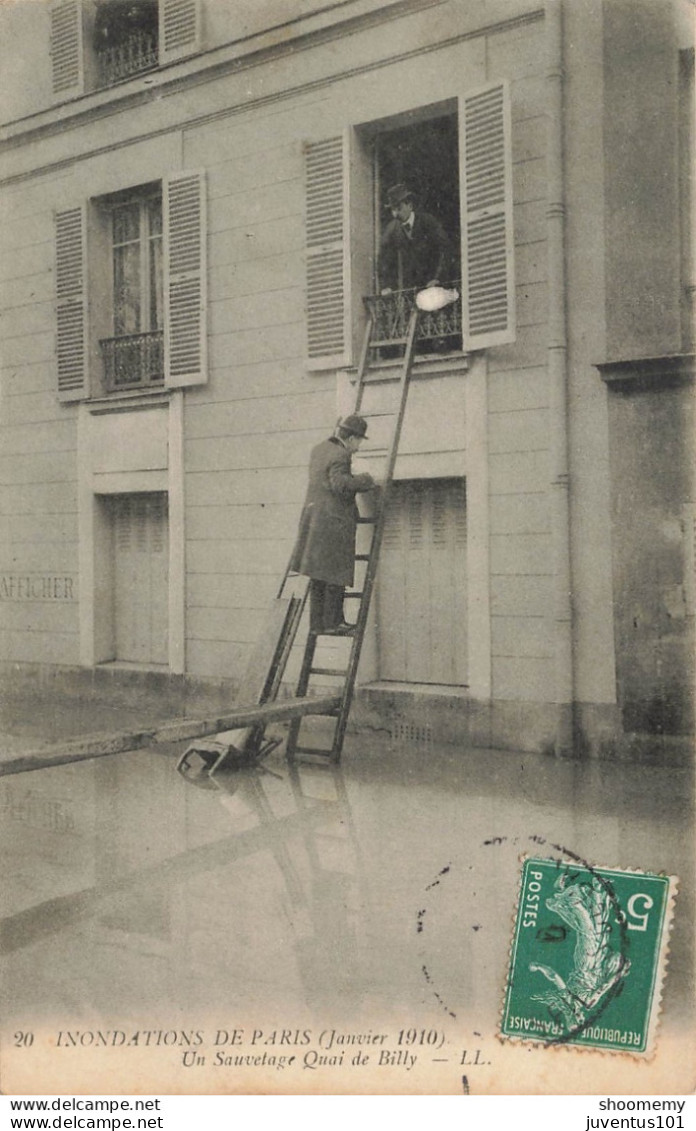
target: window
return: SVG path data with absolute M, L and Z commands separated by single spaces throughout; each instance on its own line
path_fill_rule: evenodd
M 200 0 L 53 0 L 50 9 L 50 52 L 54 95 L 63 98 L 110 86 L 194 53 L 200 49 Z
M 112 580 L 111 592 L 112 604 L 110 622 L 112 639 L 109 659 L 150 664 L 166 664 L 168 660 L 168 555 L 169 543 L 168 520 L 168 495 L 164 492 L 149 492 L 140 494 L 105 496 L 101 500 L 106 509 L 111 546 L 108 574 Z
M 379 204 L 376 227 L 377 245 L 385 227 L 392 220 L 391 213 L 383 207 L 387 191 L 391 186 L 402 183 L 408 186 L 414 194 L 416 206 L 433 215 L 442 226 L 448 237 L 451 253 L 448 266 L 452 274 L 440 280 L 443 284 L 459 279 L 460 251 L 460 211 L 458 133 L 457 113 L 436 117 L 376 134 L 374 151 L 375 179 Z M 375 277 L 375 290 L 379 290 L 378 281 Z
M 417 214 L 425 213 L 431 216 L 444 234 L 447 244 L 438 276 L 442 285 L 460 291 L 459 301 L 419 320 L 417 352 L 445 352 L 462 349 L 460 214 L 458 137 L 457 113 L 424 118 L 415 123 L 377 132 L 374 141 L 374 182 L 376 187 L 373 297 L 367 302 L 375 323 L 373 337 L 382 357 L 402 353 L 403 347 L 390 347 L 387 343 L 394 338 L 405 337 L 417 289 L 399 252 L 393 245 L 380 256 L 380 247 L 385 234 L 396 221 L 386 203 L 388 189 L 402 183 L 413 193 L 413 204 Z M 428 267 L 439 257 L 434 248 Z M 392 293 L 381 293 L 386 285 Z
M 467 624 L 466 491 L 463 479 L 395 480 L 388 498 L 377 588 L 377 603 L 379 631 L 379 678 L 383 680 L 465 686 L 467 678 Z
M 201 172 L 170 174 L 165 180 L 83 203 L 56 214 L 57 384 L 59 399 L 69 401 L 90 396 L 161 385 L 177 388 L 206 382 L 206 233 L 204 178 Z
M 115 202 L 110 211 L 113 312 L 113 336 L 100 341 L 104 369 L 105 391 L 162 383 L 164 376 L 163 355 L 163 240 L 161 190 L 155 193 Z
M 93 41 L 97 64 L 99 86 L 109 86 L 123 79 L 155 68 L 158 64 L 158 0 L 98 0 L 94 24 Z
M 397 121 L 370 123 L 335 136 L 305 143 L 307 314 L 307 366 L 313 370 L 353 365 L 365 323 L 363 309 L 367 299 L 382 344 L 404 337 L 414 295 L 402 289 L 383 301 L 374 269 L 382 224 L 391 217 L 383 208 L 388 187 L 405 181 L 418 197 L 421 205 L 445 227 L 453 253 L 451 278 L 462 295 L 459 304 L 420 319 L 419 336 L 435 347 L 439 339 L 469 351 L 515 340 L 510 101 L 508 85 L 502 81 L 471 92 L 447 103 L 402 115 Z

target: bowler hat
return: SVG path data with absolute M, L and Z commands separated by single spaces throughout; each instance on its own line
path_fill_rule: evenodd
M 397 183 L 387 190 L 387 204 L 390 209 L 395 208 L 404 201 L 413 199 L 413 194 L 404 183 Z
M 340 429 L 352 435 L 362 438 L 366 438 L 367 432 L 367 422 L 361 415 L 351 414 L 342 419 L 339 425 Z

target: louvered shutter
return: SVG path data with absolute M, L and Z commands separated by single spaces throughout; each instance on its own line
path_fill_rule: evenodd
M 206 351 L 207 341 L 206 312 L 206 228 L 205 181 L 203 172 L 187 172 L 171 175 L 164 183 L 164 312 L 165 382 L 170 388 L 205 383 L 207 379 Z
M 161 64 L 177 60 L 197 52 L 201 45 L 201 34 L 200 27 L 201 21 L 200 0 L 159 0 L 159 60 Z
M 52 87 L 54 94 L 62 96 L 82 94 L 84 87 L 83 41 L 82 0 L 55 0 L 50 9 L 50 51 L 52 71 Z
M 463 347 L 472 350 L 512 341 L 515 337 L 515 303 L 513 245 L 510 101 L 507 84 L 499 83 L 467 95 L 461 102 L 460 125 L 463 268 Z
M 306 306 L 308 364 L 310 368 L 326 368 L 347 364 L 347 277 L 345 226 L 346 220 L 344 138 L 339 136 L 305 145 L 306 225 Z
M 86 212 L 83 206 L 56 213 L 56 318 L 57 390 L 59 399 L 65 401 L 81 399 L 87 392 L 87 366 L 86 269 Z

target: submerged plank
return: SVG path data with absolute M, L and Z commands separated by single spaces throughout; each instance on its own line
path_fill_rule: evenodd
M 141 749 L 160 744 L 185 741 L 244 727 L 293 719 L 308 714 L 329 712 L 340 705 L 340 696 L 328 696 L 278 700 L 266 704 L 235 708 L 229 713 L 197 720 L 184 718 L 171 720 L 151 728 L 125 732 L 110 732 L 87 735 L 10 756 L 0 763 L 0 776 L 20 773 L 52 766 Z

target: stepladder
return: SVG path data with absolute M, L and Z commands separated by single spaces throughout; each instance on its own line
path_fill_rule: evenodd
M 341 757 L 375 583 L 389 499 L 406 407 L 420 310 L 415 304 L 409 318 L 405 338 L 389 340 L 391 346 L 403 345 L 404 350 L 395 402 L 392 408 L 392 430 L 379 490 L 368 514 L 367 507 L 357 520 L 358 528 L 355 557 L 355 587 L 346 592 L 346 601 L 357 606 L 352 633 L 342 638 L 331 638 L 332 653 L 339 656 L 338 662 L 324 663 L 321 658 L 326 643 L 321 634 L 309 633 L 306 640 L 296 691 L 297 698 L 312 697 L 319 679 L 336 687 L 339 700 L 335 707 L 309 712 L 290 722 L 286 750 L 287 760 L 321 764 L 337 764 Z M 370 318 L 367 325 L 357 375 L 354 414 L 361 411 L 369 377 L 373 324 Z M 330 733 L 329 745 L 320 746 L 303 736 L 312 729 Z M 321 717 L 323 724 L 316 724 Z

